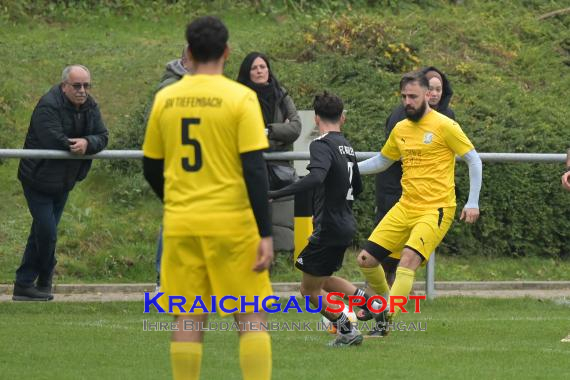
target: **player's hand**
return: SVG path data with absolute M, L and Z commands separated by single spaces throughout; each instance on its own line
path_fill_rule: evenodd
M 570 171 L 567 171 L 567 172 L 563 174 L 561 179 L 562 185 L 563 188 L 569 191 L 570 191 Z
M 479 217 L 480 212 L 478 208 L 464 208 L 461 213 L 460 220 L 465 220 L 466 223 L 475 223 Z
M 80 155 L 84 155 L 86 151 L 88 145 L 88 141 L 84 138 L 69 138 L 68 140 L 70 145 L 70 149 L 71 153 Z
M 273 252 L 273 241 L 272 237 L 265 237 L 261 239 L 258 248 L 257 255 L 255 264 L 252 270 L 256 272 L 261 272 L 269 268 L 273 260 L 274 253 Z

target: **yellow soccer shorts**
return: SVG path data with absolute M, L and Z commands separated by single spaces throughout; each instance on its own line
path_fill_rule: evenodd
M 216 312 L 223 316 L 231 314 L 262 311 L 262 301 L 273 293 L 267 270 L 260 273 L 252 271 L 256 258 L 260 238 L 256 232 L 239 236 L 233 235 L 211 236 L 164 236 L 164 247 L 161 265 L 161 277 L 160 291 L 165 293 L 157 300 L 161 307 L 168 313 L 176 315 L 192 315 Z M 183 311 L 178 307 L 172 307 L 170 296 L 175 296 L 178 303 L 184 297 Z M 258 303 L 257 311 L 253 305 L 242 305 L 240 301 L 244 298 L 248 303 L 253 302 L 257 297 Z M 203 305 L 199 304 L 198 299 L 203 300 Z
M 452 224 L 455 213 L 455 207 L 450 207 L 422 210 L 410 210 L 404 207 L 398 202 L 385 216 L 370 235 L 364 249 L 381 262 L 387 256 L 399 259 L 399 254 L 404 247 L 408 247 L 419 253 L 427 262 L 431 254 L 443 239 Z

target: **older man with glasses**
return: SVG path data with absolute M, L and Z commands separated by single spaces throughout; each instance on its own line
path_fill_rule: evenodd
M 69 193 L 77 182 L 85 178 L 91 166 L 91 160 L 65 159 L 36 159 L 24 158 L 19 162 L 18 177 L 22 184 L 24 194 L 33 221 L 20 267 L 17 269 L 13 295 L 14 301 L 48 301 L 52 299 L 52 280 L 56 263 L 55 254 L 57 235 L 57 228 Z M 51 149 L 68 151 L 76 155 L 88 155 L 98 153 L 106 147 L 108 140 L 108 132 L 103 122 L 98 105 L 89 93 L 91 86 L 91 76 L 88 69 L 81 65 L 70 65 L 63 70 L 61 83 L 52 87 L 40 100 L 34 109 L 25 141 L 24 149 Z

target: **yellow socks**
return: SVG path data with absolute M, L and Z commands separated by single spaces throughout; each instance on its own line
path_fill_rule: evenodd
M 266 332 L 246 333 L 240 337 L 240 363 L 244 380 L 267 380 L 271 379 L 272 363 L 271 343 L 269 334 Z M 199 380 L 200 374 L 203 343 L 189 342 L 171 342 L 170 353 L 173 376 L 174 380 Z
M 202 354 L 202 343 L 192 342 L 178 342 L 171 342 L 170 351 L 171 363 L 174 380 L 198 380 L 200 377 L 201 362 Z
M 268 380 L 271 378 L 272 366 L 271 340 L 268 332 L 249 332 L 244 334 L 240 338 L 240 363 L 244 380 Z
M 386 280 L 385 273 L 381 265 L 371 268 L 361 267 L 360 269 L 367 281 L 369 286 L 379 295 L 383 296 L 390 291 L 390 289 Z
M 401 296 L 408 297 L 412 289 L 415 276 L 415 271 L 407 268 L 402 267 L 398 267 L 396 273 L 396 277 L 394 283 L 390 292 L 390 296 Z M 400 312 L 400 308 L 396 308 L 394 314 L 396 315 Z

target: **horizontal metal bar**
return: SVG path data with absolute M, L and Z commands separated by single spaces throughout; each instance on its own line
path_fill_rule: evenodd
M 9 149 L 0 149 L 0 158 L 25 158 L 48 159 L 141 159 L 143 155 L 141 150 L 106 150 L 94 155 L 75 155 L 69 152 L 58 150 Z M 566 158 L 566 154 L 548 153 L 479 153 L 483 162 L 541 162 L 554 163 L 565 162 Z M 278 153 L 265 153 L 264 158 L 274 160 L 309 160 L 309 152 L 280 152 Z M 377 152 L 356 152 L 357 159 L 361 160 L 369 158 L 377 154 Z
M 485 162 L 525 162 L 529 163 L 536 162 L 548 162 L 552 163 L 565 162 L 566 160 L 566 154 L 548 153 L 479 153 L 481 160 Z
M 548 153 L 479 153 L 481 160 L 485 162 L 549 162 L 554 163 L 566 161 L 566 154 Z M 279 153 L 273 153 L 265 154 L 265 157 L 275 160 L 309 160 L 309 152 L 281 152 Z M 375 156 L 379 152 L 356 152 L 356 156 L 359 161 Z
M 94 155 L 76 155 L 66 151 L 58 150 L 21 149 L 0 149 L 0 158 L 24 158 L 47 159 L 142 159 L 143 155 L 141 150 L 105 150 Z

